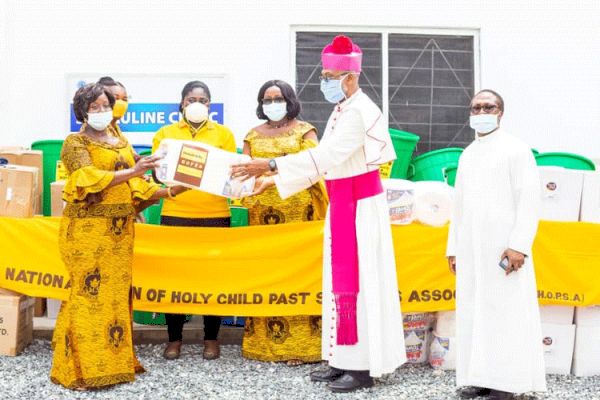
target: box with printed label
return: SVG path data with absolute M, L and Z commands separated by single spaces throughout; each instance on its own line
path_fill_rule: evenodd
M 3 158 L 7 160 L 9 164 L 14 165 L 33 167 L 38 169 L 37 189 L 35 206 L 34 210 L 34 214 L 42 214 L 43 186 L 43 152 L 38 150 L 24 150 L 0 148 L 0 158 Z
M 19 166 L 13 165 L 0 166 L 0 216 L 21 217 L 33 217 L 37 198 L 38 169 L 34 167 Z
M 34 299 L 30 297 L 4 289 L 0 289 L 0 355 L 16 356 L 32 341 L 33 335 L 33 327 Z
M 583 185 L 583 171 L 569 169 L 558 167 L 539 167 L 541 191 L 541 203 L 540 220 L 573 222 L 579 220 L 580 209 Z
M 543 344 L 546 373 L 567 375 L 571 373 L 575 336 L 575 325 L 569 324 L 554 324 L 542 323 L 542 342 Z

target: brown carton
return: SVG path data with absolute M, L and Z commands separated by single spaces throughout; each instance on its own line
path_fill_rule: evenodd
M 24 295 L 4 289 L 0 289 L 0 355 L 16 356 L 32 341 L 33 335 L 33 325 L 34 299 Z
M 37 297 L 36 299 L 35 297 L 34 312 L 34 317 L 42 317 L 44 316 L 46 312 L 46 308 L 47 300 L 46 298 Z
M 33 217 L 35 206 L 37 202 L 37 193 L 38 169 L 34 167 L 30 167 L 13 165 L 0 166 L 0 216 L 23 217 Z
M 4 147 L 0 147 L 0 158 L 6 158 L 9 164 L 33 167 L 38 168 L 38 177 L 37 186 L 38 192 L 36 196 L 38 200 L 35 204 L 34 214 L 42 214 L 43 188 L 43 152 L 36 150 L 24 150 L 12 149 Z
M 65 185 L 65 181 L 57 181 L 51 183 L 51 216 L 62 216 L 63 211 L 64 207 L 63 194 L 63 190 Z

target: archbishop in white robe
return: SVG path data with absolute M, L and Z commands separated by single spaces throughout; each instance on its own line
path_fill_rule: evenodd
M 535 276 L 531 250 L 537 228 L 540 197 L 540 186 L 537 165 L 528 145 L 506 132 L 499 129 L 487 136 L 479 137 L 466 148 L 460 159 L 457 173 L 455 207 L 448 240 L 447 256 L 456 256 L 456 331 L 457 343 L 456 372 L 457 386 L 474 386 L 514 393 L 546 390 L 542 337 Z M 499 264 L 502 253 L 508 248 L 527 255 L 523 267 L 507 276 Z
M 322 345 L 322 357 L 333 367 L 344 370 L 369 370 L 371 376 L 376 377 L 392 372 L 406 361 L 403 329 L 388 206 L 385 193 L 357 201 L 356 226 L 359 272 L 359 288 L 356 311 L 358 342 L 354 345 L 336 345 L 336 307 L 332 291 L 331 244 L 331 233 L 328 214 L 325 223 L 323 266 Z M 276 159 L 278 174 L 274 177 L 280 196 L 284 198 L 310 186 L 323 177 L 327 180 L 351 177 L 378 170 L 380 164 L 396 159 L 385 119 L 377 106 L 359 89 L 355 94 L 336 106 L 328 121 L 323 137 L 318 146 L 310 150 Z

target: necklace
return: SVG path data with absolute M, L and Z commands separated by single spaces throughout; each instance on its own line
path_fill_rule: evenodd
M 282 123 L 278 124 L 272 123 L 272 121 L 268 121 L 267 123 L 268 127 L 272 129 L 276 129 L 284 127 L 288 125 L 289 121 L 288 119 L 284 119 L 284 120 Z

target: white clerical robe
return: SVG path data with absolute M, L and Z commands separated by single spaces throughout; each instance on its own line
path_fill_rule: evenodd
M 369 370 L 371 376 L 378 377 L 385 373 L 391 373 L 406 361 L 403 329 L 388 208 L 385 193 L 358 201 L 356 216 L 359 268 L 359 291 L 357 301 L 358 344 L 354 345 L 336 345 L 336 311 L 332 289 L 331 252 L 331 234 L 328 215 L 325 222 L 323 265 L 322 358 L 329 361 L 329 365 L 343 370 Z M 278 170 L 275 180 L 280 196 L 284 198 L 311 185 L 324 176 L 326 180 L 352 177 L 378 169 L 381 164 L 396 158 L 387 127 L 387 123 L 378 107 L 360 90 L 335 108 L 329 119 L 322 139 L 318 146 L 309 150 L 276 159 Z
M 541 327 L 533 261 L 531 255 L 532 244 L 537 230 L 540 195 L 538 170 L 530 147 L 507 132 L 499 130 L 477 139 L 466 148 L 460 159 L 456 180 L 455 207 L 448 240 L 447 255 L 456 255 L 456 335 L 457 339 L 456 374 L 458 386 L 475 386 L 516 393 L 546 390 Z M 527 254 L 525 263 L 521 269 L 507 276 L 499 264 L 503 251 L 509 248 Z

